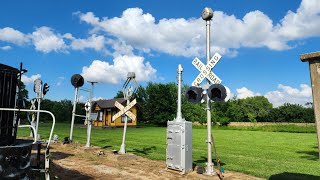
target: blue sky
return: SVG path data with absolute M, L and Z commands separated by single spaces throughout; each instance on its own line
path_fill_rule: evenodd
M 213 70 L 239 99 L 259 95 L 267 97 L 276 107 L 286 102 L 303 104 L 312 101 L 308 64 L 300 62 L 299 55 L 310 52 L 319 51 L 320 38 L 320 0 L 283 0 L 279 1 L 275 0 L 206 0 L 173 1 L 165 0 L 156 2 L 147 0 L 133 1 L 126 0 L 112 1 L 64 1 L 60 0 L 50 1 L 23 1 L 5 0 L 0 2 L 0 62 L 18 68 L 21 61 L 28 71 L 23 78 L 29 91 L 30 98 L 34 98 L 33 87 L 33 79 L 40 78 L 51 86 L 46 98 L 55 100 L 68 99 L 72 100 L 74 91 L 70 81 L 71 76 L 76 73 L 82 74 L 86 81 L 98 81 L 94 94 L 95 98 L 112 98 L 123 85 L 128 71 L 135 71 L 138 83 L 144 86 L 149 82 L 165 83 L 176 81 L 176 70 L 179 63 L 184 67 L 183 78 L 184 83 L 190 84 L 198 74 L 198 70 L 190 63 L 196 56 L 205 62 L 205 22 L 200 18 L 203 7 L 211 7 L 215 11 L 211 25 L 211 55 L 218 51 L 223 57 Z M 88 96 L 86 92 L 80 92 L 81 99 L 85 101 Z M 86 82 L 85 87 L 91 87 Z

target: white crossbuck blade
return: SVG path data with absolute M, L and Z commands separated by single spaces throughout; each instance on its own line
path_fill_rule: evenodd
M 130 111 L 129 111 L 136 103 L 136 99 L 135 99 L 132 101 L 125 107 L 120 103 L 116 101 L 115 102 L 115 106 L 119 109 L 121 110 L 112 117 L 112 122 L 114 122 L 114 120 L 123 115 L 124 114 L 125 114 L 129 117 L 134 121 L 136 118 L 136 116 Z
M 214 55 L 208 63 L 209 64 L 205 65 L 197 58 L 195 58 L 192 62 L 192 63 L 200 72 L 200 73 L 195 79 L 192 84 L 192 86 L 199 86 L 206 77 L 212 84 L 221 84 L 222 80 L 216 75 L 211 71 L 214 66 L 218 63 L 221 58 L 221 55 L 217 53 L 214 54 Z

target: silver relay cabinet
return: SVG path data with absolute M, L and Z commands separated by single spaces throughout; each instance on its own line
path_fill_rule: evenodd
M 188 121 L 178 121 L 174 120 L 172 121 L 168 121 L 167 124 L 167 139 L 166 158 L 166 162 L 167 168 L 180 171 L 184 174 L 188 172 L 192 171 L 192 123 Z

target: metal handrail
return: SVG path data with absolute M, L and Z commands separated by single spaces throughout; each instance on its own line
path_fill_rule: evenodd
M 49 111 L 45 110 L 38 110 L 22 109 L 6 108 L 0 108 L 0 111 L 14 111 L 29 112 L 40 112 L 50 114 L 53 120 L 52 127 L 50 133 L 49 139 L 48 142 L 47 147 L 48 149 L 51 141 L 54 128 L 55 124 L 55 118 L 54 114 Z
M 20 125 L 17 127 L 28 127 L 32 129 L 34 134 L 36 133 L 36 132 L 35 128 L 31 125 Z M 33 144 L 35 144 L 37 141 L 36 136 L 34 136 L 34 140 Z

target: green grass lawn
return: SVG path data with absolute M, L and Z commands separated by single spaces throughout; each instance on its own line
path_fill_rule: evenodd
M 315 133 L 299 133 L 277 132 L 235 130 L 215 129 L 214 127 L 213 132 L 219 157 L 225 170 L 230 170 L 244 173 L 259 177 L 267 178 L 280 177 L 280 179 L 297 177 L 303 179 L 320 179 L 320 161 L 318 160 L 317 143 L 317 138 Z M 127 128 L 126 149 L 128 152 L 152 159 L 165 161 L 166 145 L 166 128 L 162 127 L 145 127 L 141 128 Z M 123 129 L 119 128 L 115 129 L 94 129 L 92 131 L 91 143 L 101 147 L 119 150 L 121 144 Z M 206 129 L 198 128 L 193 128 L 193 163 L 196 165 L 204 165 L 207 158 Z M 59 140 L 63 140 L 63 137 L 69 136 L 70 124 L 57 124 L 54 133 L 59 135 Z M 86 128 L 80 128 L 78 127 L 74 129 L 73 140 L 83 144 L 86 142 Z M 41 123 L 39 130 L 42 137 L 47 137 L 49 134 L 49 124 Z M 18 132 L 18 136 L 28 136 L 30 132 L 27 128 L 20 128 Z

